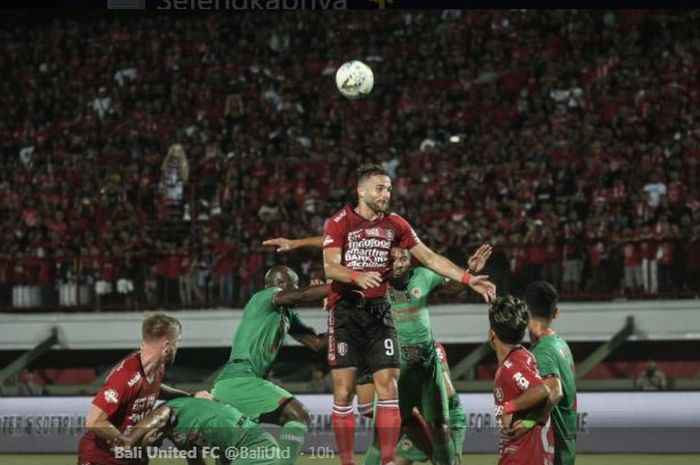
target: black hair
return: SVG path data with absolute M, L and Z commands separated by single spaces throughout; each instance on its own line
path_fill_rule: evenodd
M 489 309 L 489 319 L 490 327 L 495 333 L 499 340 L 505 343 L 515 345 L 521 343 L 525 335 L 529 320 L 529 315 L 527 306 L 524 301 L 512 296 L 508 295 L 506 296 L 498 297 L 491 305 Z
M 531 313 L 534 317 L 541 318 L 548 320 L 552 320 L 554 316 L 558 303 L 558 295 L 556 290 L 550 283 L 543 281 L 536 281 L 529 285 L 525 292 L 524 299 Z

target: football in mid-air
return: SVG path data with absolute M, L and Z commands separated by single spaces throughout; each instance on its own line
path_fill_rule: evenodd
M 349 99 L 358 99 L 366 96 L 373 90 L 374 78 L 371 68 L 362 62 L 357 60 L 353 60 L 343 64 L 337 69 L 335 77 L 337 88 L 343 96 Z

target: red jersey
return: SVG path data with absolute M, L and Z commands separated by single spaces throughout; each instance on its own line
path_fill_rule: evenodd
M 509 353 L 503 364 L 499 366 L 495 376 L 494 389 L 494 397 L 496 406 L 495 413 L 499 427 L 502 428 L 501 419 L 503 405 L 507 402 L 515 399 L 530 387 L 544 384 L 539 374 L 536 360 L 532 353 L 520 346 Z M 554 458 L 554 439 L 548 418 L 546 425 L 537 425 L 522 436 L 514 440 L 502 432 L 499 444 L 499 465 L 552 465 Z
M 164 372 L 164 367 L 159 368 L 155 375 L 153 382 L 149 383 L 144 372 L 138 351 L 123 360 L 114 368 L 91 403 L 103 410 L 108 416 L 109 421 L 121 432 L 125 432 L 133 426 L 152 410 L 158 397 Z M 147 457 L 140 459 L 119 459 L 115 458 L 107 442 L 89 431 L 84 434 L 79 443 L 78 450 L 78 464 L 89 463 L 98 463 L 102 465 L 139 465 L 148 463 Z
M 354 290 L 360 292 L 367 298 L 375 298 L 384 296 L 387 291 L 387 280 L 391 277 L 392 265 L 390 251 L 392 247 L 410 249 L 419 244 L 420 240 L 408 222 L 399 215 L 392 213 L 373 221 L 369 221 L 357 214 L 352 207 L 346 205 L 327 221 L 324 231 L 323 248 L 341 248 L 341 264 L 346 267 L 361 272 L 375 271 L 382 274 L 382 285 L 372 289 L 362 290 L 353 284 L 336 282 L 332 283 L 329 294 L 329 308 L 334 308 L 335 304 L 346 294 Z

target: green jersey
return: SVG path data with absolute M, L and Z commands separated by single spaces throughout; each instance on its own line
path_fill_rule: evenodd
M 531 351 L 536 358 L 540 374 L 544 378 L 551 376 L 557 376 L 561 381 L 563 396 L 561 400 L 553 410 L 551 416 L 556 443 L 564 445 L 571 443 L 572 447 L 576 435 L 577 421 L 577 408 L 574 361 L 569 347 L 565 340 L 555 333 L 551 333 L 541 338 L 532 346 Z M 557 453 L 568 453 L 560 447 Z
M 445 283 L 446 279 L 440 275 L 426 268 L 419 267 L 411 270 L 405 290 L 399 290 L 390 288 L 389 293 L 392 315 L 395 323 L 399 341 L 402 349 L 402 361 L 412 361 L 416 355 L 423 357 L 435 354 L 435 342 L 432 331 L 432 327 L 428 307 L 428 298 L 431 292 Z
M 253 295 L 244 308 L 242 319 L 235 333 L 229 360 L 217 379 L 245 376 L 265 377 L 277 356 L 279 350 L 288 332 L 294 337 L 312 331 L 303 324 L 297 312 L 289 307 L 276 306 L 273 302 L 273 296 L 282 289 L 274 287 L 265 289 Z
M 234 439 L 234 435 L 243 431 L 239 428 L 253 428 L 255 425 L 233 407 L 216 402 L 195 398 L 183 397 L 170 400 L 166 404 L 174 410 L 176 420 L 170 433 L 173 442 L 181 446 L 189 447 L 210 445 L 231 446 L 236 445 L 227 441 L 217 445 L 217 433 L 224 429 L 229 435 L 230 439 Z
M 238 465 L 275 465 L 280 463 L 281 452 L 274 438 L 264 431 L 239 411 L 231 406 L 212 401 L 188 397 L 183 397 L 171 400 L 166 403 L 174 412 L 174 424 L 169 427 L 167 434 L 179 449 L 189 449 L 195 447 L 217 447 L 220 454 L 226 454 L 235 450 L 242 451 L 246 450 L 257 452 L 257 457 L 246 458 L 241 456 L 234 461 Z

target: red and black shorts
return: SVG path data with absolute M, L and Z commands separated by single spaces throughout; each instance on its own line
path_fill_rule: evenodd
M 386 298 L 365 299 L 357 292 L 351 296 L 343 297 L 329 313 L 328 322 L 329 333 L 328 352 L 328 363 L 331 368 L 351 368 L 366 369 L 373 373 L 378 370 L 386 368 L 398 368 L 400 353 L 396 331 L 392 317 L 389 303 Z

